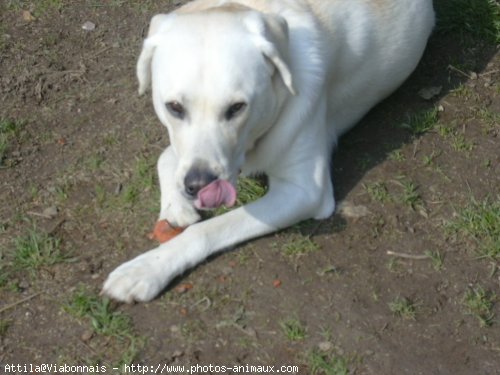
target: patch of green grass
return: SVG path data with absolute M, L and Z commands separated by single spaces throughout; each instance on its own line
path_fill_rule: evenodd
M 473 95 L 473 91 L 472 88 L 463 83 L 460 83 L 456 88 L 450 91 L 450 93 L 456 97 L 464 99 L 468 99 Z
M 144 344 L 142 339 L 134 335 L 132 321 L 129 316 L 112 308 L 110 301 L 107 297 L 102 298 L 89 292 L 82 288 L 79 288 L 70 299 L 63 307 L 65 311 L 78 318 L 84 318 L 89 320 L 93 330 L 97 334 L 115 338 L 126 345 L 120 344 L 121 354 L 117 364 L 132 363 Z
M 128 206 L 132 206 L 139 202 L 142 192 L 158 191 L 158 185 L 156 181 L 156 170 L 155 166 L 156 160 L 152 157 L 142 155 L 136 159 L 136 162 L 134 167 L 127 182 L 124 182 L 123 190 L 118 197 L 119 197 L 119 203 L 124 204 Z M 148 193 L 151 198 L 152 194 Z
M 61 252 L 59 239 L 42 232 L 36 228 L 33 228 L 25 235 L 14 240 L 14 267 L 25 269 L 32 271 L 44 266 L 48 266 L 68 260 L 68 257 Z
M 459 132 L 454 132 L 451 137 L 450 141 L 451 141 L 452 148 L 456 151 L 463 152 L 468 152 L 472 151 L 474 147 L 473 143 L 467 141 L 464 134 L 463 134 Z
M 419 112 L 408 117 L 408 121 L 400 125 L 402 128 L 406 129 L 413 135 L 417 136 L 425 133 L 433 129 L 437 125 L 439 118 L 438 113 L 439 113 L 437 108 L 433 108 L 429 110 L 423 110 Z
M 89 318 L 94 331 L 99 334 L 114 336 L 127 336 L 131 335 L 131 321 L 129 317 L 122 313 L 113 311 L 110 305 L 110 300 L 107 298 L 101 298 L 92 294 L 80 288 L 72 297 L 65 307 L 66 311 L 77 317 L 84 318 Z
M 422 205 L 422 199 L 418 191 L 417 185 L 410 180 L 403 176 L 398 179 L 397 183 L 403 188 L 402 193 L 400 197 L 401 202 L 413 209 L 417 207 Z
M 260 198 L 264 196 L 267 191 L 267 186 L 265 182 L 261 179 L 257 178 L 258 179 L 243 177 L 238 180 L 238 204 L 242 205 L 247 204 Z
M 468 289 L 465 294 L 463 298 L 462 302 L 467 309 L 469 314 L 477 318 L 479 321 L 481 327 L 487 327 L 492 326 L 495 314 L 492 311 L 493 305 L 497 297 L 494 293 L 485 290 L 480 286 L 476 286 L 478 287 Z
M 422 160 L 424 166 L 429 167 L 434 166 L 436 158 L 441 155 L 441 153 L 440 151 L 436 152 L 437 151 L 431 151 L 433 152 L 429 155 L 425 155 Z
M 88 159 L 86 165 L 87 163 L 88 168 L 92 170 L 92 171 L 96 171 L 100 169 L 102 165 L 105 161 L 105 157 L 100 153 L 98 152 L 93 155 Z
M 395 150 L 391 152 L 390 152 L 388 156 L 390 160 L 401 162 L 405 161 L 406 159 L 402 151 L 403 150 Z
M 434 2 L 437 15 L 437 31 L 444 34 L 458 35 L 463 39 L 467 37 L 472 37 L 473 39 L 486 41 L 490 43 L 500 43 L 500 8 L 497 1 L 493 0 L 457 0 L 449 1 L 439 0 Z
M 25 0 L 7 0 L 7 5 L 8 9 L 15 10 L 22 10 L 33 9 L 34 15 L 38 17 L 44 14 L 50 10 L 61 10 L 64 4 L 64 0 L 39 0 L 35 1 Z
M 416 308 L 415 304 L 408 299 L 403 297 L 396 297 L 393 301 L 388 304 L 391 312 L 400 317 L 404 319 L 415 320 L 416 312 Z
M 323 353 L 317 350 L 314 350 L 309 353 L 307 362 L 310 370 L 313 375 L 319 374 L 326 375 L 345 375 L 349 374 L 349 370 L 348 365 L 349 361 L 342 356 L 331 354 Z
M 458 217 L 449 224 L 448 228 L 456 233 L 462 234 L 473 240 L 477 244 L 476 249 L 480 257 L 485 258 L 489 258 L 494 260 L 500 258 L 500 195 L 494 200 L 486 198 L 480 202 L 473 200 L 469 205 L 458 212 Z
M 4 319 L 0 319 L 0 338 L 6 337 L 5 336 L 7 331 L 12 321 Z
M 389 271 L 393 273 L 401 273 L 402 271 L 401 262 L 399 259 L 392 257 L 388 260 L 388 261 L 386 266 Z
M 290 257 L 298 257 L 318 250 L 321 247 L 311 239 L 310 236 L 300 235 L 295 236 L 291 236 L 286 243 L 284 243 L 281 247 L 282 252 L 286 255 Z
M 431 261 L 432 267 L 437 271 L 438 271 L 442 270 L 444 262 L 444 256 L 438 251 L 427 251 L 426 250 L 425 255 L 427 255 Z
M 443 137 L 447 137 L 451 136 L 454 132 L 454 129 L 450 126 L 441 125 L 437 127 L 438 133 L 438 134 Z
M 303 340 L 306 336 L 306 329 L 300 320 L 296 318 L 289 318 L 279 323 L 287 339 L 291 341 L 296 341 Z
M 491 110 L 487 108 L 480 108 L 476 114 L 481 121 L 484 128 L 486 134 L 495 134 L 500 132 L 500 114 Z
M 0 119 L 0 166 L 4 164 L 4 163 L 9 145 L 18 133 L 22 125 L 21 123 L 6 119 Z
M 371 183 L 363 185 L 363 186 L 372 199 L 381 203 L 385 203 L 390 201 L 391 197 L 388 191 L 386 184 L 383 182 L 373 182 L 375 183 Z
M 235 207 L 238 207 L 247 204 L 256 200 L 262 197 L 266 194 L 268 188 L 266 182 L 261 178 L 240 177 L 237 182 L 237 199 Z M 212 211 L 213 216 L 220 215 L 224 213 L 229 211 L 230 209 L 224 207 L 220 207 Z
M 453 127 L 449 126 L 440 125 L 438 128 L 438 134 L 446 139 L 450 142 L 451 146 L 455 151 L 462 152 L 470 153 L 474 148 L 474 144 L 466 140 L 465 135 Z
M 7 285 L 9 278 L 9 273 L 5 268 L 0 265 L 0 288 L 1 288 Z
M 180 327 L 180 331 L 184 339 L 190 343 L 194 343 L 200 340 L 207 331 L 207 327 L 205 323 L 201 320 L 188 320 Z

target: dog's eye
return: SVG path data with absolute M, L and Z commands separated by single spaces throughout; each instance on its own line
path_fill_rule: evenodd
M 226 110 L 225 116 L 226 120 L 230 120 L 236 116 L 237 114 L 241 113 L 246 106 L 246 103 L 242 102 L 238 102 L 233 104 Z
M 169 111 L 171 115 L 179 119 L 183 119 L 185 116 L 185 109 L 183 105 L 176 101 L 174 101 L 166 103 L 166 107 L 168 111 Z

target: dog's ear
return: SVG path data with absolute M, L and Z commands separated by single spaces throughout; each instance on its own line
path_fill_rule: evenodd
M 292 75 L 289 68 L 289 51 L 288 24 L 284 18 L 275 14 L 265 14 L 257 12 L 251 12 L 245 17 L 244 21 L 247 28 L 254 36 L 254 41 L 256 45 L 261 51 L 265 57 L 269 60 L 278 71 L 285 85 L 292 94 L 296 96 L 296 91 L 293 85 Z
M 158 44 L 161 37 L 161 33 L 166 32 L 171 21 L 171 19 L 176 16 L 173 14 L 165 15 L 167 14 L 159 14 L 152 17 L 150 24 L 147 38 L 144 40 L 142 50 L 137 63 L 136 72 L 139 83 L 139 95 L 144 94 L 151 82 L 151 63 L 155 49 Z

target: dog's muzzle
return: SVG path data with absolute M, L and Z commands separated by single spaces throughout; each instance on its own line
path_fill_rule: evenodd
M 184 179 L 184 188 L 186 195 L 190 198 L 195 198 L 201 189 L 202 189 L 218 178 L 214 173 L 207 169 L 195 166 L 190 169 L 186 175 Z

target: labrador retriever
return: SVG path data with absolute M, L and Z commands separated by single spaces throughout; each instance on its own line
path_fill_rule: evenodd
M 328 218 L 335 209 L 330 163 L 332 150 L 339 136 L 355 124 L 368 110 L 395 90 L 413 71 L 420 59 L 434 24 L 433 0 L 198 0 L 187 4 L 172 13 L 153 16 L 137 65 L 140 95 L 151 86 L 154 108 L 161 122 L 168 130 L 171 145 L 159 156 L 158 167 L 161 195 L 160 219 L 166 219 L 172 226 L 188 227 L 175 238 L 121 265 L 110 274 L 104 284 L 103 293 L 120 301 L 148 301 L 158 295 L 172 279 L 215 253 L 247 240 L 270 233 L 308 218 Z M 256 201 L 204 221 L 200 221 L 200 210 L 233 205 L 237 197 L 236 182 L 238 175 L 267 174 L 269 187 L 266 195 Z

